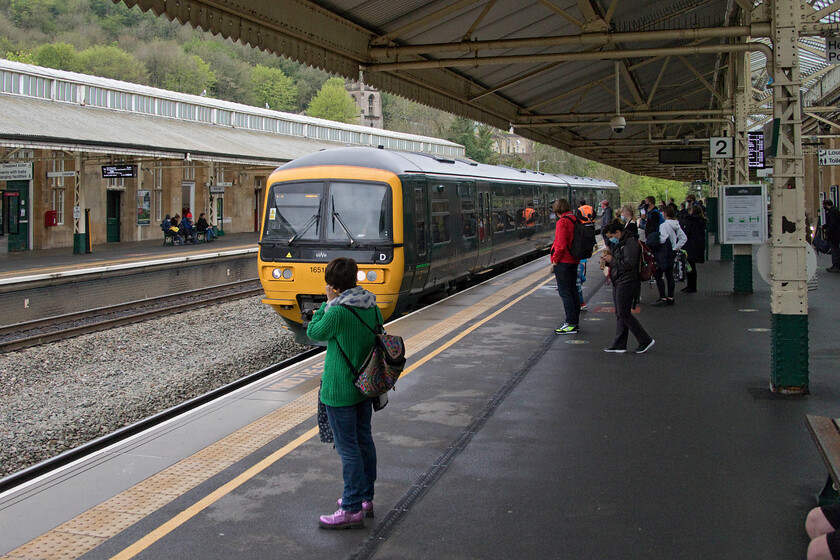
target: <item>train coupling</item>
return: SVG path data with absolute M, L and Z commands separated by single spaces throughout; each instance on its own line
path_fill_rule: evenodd
M 297 296 L 300 311 L 301 309 L 301 319 L 304 329 L 307 327 L 313 316 L 315 311 L 326 301 L 326 295 L 308 295 L 302 294 Z

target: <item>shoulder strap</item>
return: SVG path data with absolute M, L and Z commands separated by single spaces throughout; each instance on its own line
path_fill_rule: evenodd
M 375 334 L 381 334 L 382 326 L 381 324 L 377 324 L 377 328 L 376 330 L 370 327 L 361 317 L 358 313 L 353 307 L 346 304 L 338 304 L 342 307 L 347 309 L 369 330 Z

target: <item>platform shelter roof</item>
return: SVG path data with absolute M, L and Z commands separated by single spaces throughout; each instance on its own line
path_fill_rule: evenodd
M 734 122 L 731 98 L 732 58 L 739 53 L 751 53 L 753 67 L 751 125 L 758 126 L 766 119 L 771 96 L 763 66 L 773 55 L 768 43 L 773 31 L 766 4 L 758 0 L 407 0 L 402 2 L 345 0 L 288 0 L 280 2 L 122 0 L 123 2 L 354 79 L 399 95 L 633 172 L 694 180 L 707 165 L 667 167 L 659 164 L 655 155 L 662 146 L 694 144 L 708 154 L 709 139 Z M 812 88 L 828 72 L 819 59 L 825 47 L 822 37 L 840 28 L 837 12 L 840 0 L 809 0 L 802 5 L 806 11 L 801 40 L 803 88 Z M 628 123 L 622 134 L 614 133 L 609 121 L 619 111 Z M 831 100 L 824 94 L 818 104 Z

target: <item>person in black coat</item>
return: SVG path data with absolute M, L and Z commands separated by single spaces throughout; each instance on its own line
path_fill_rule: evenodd
M 617 320 L 616 333 L 612 345 L 603 350 L 609 353 L 625 353 L 628 337 L 628 333 L 632 332 L 639 344 L 634 352 L 641 354 L 650 349 L 655 342 L 632 313 L 633 304 L 638 298 L 640 287 L 640 278 L 639 274 L 641 254 L 638 239 L 634 232 L 628 232 L 619 218 L 604 227 L 603 231 L 608 240 L 610 252 L 601 257 L 603 264 L 609 267 L 610 279 L 613 285 L 613 298 Z
M 683 219 L 681 225 L 687 237 L 687 241 L 683 249 L 687 252 L 688 270 L 686 276 L 687 282 L 687 286 L 680 291 L 686 293 L 695 293 L 697 290 L 697 264 L 705 262 L 706 229 L 707 219 L 701 206 L 695 205 L 689 207 L 688 215 Z
M 831 250 L 832 266 L 827 269 L 828 272 L 840 272 L 840 211 L 834 205 L 832 200 L 828 199 L 823 201 L 823 206 L 825 210 L 826 222 L 823 227 L 825 232 L 825 237 L 831 246 Z

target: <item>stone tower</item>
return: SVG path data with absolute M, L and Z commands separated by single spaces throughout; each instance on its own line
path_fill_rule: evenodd
M 360 125 L 376 128 L 383 128 L 383 123 L 381 95 L 378 90 L 360 82 L 348 81 L 346 85 L 346 89 L 353 99 L 360 114 L 359 121 Z

